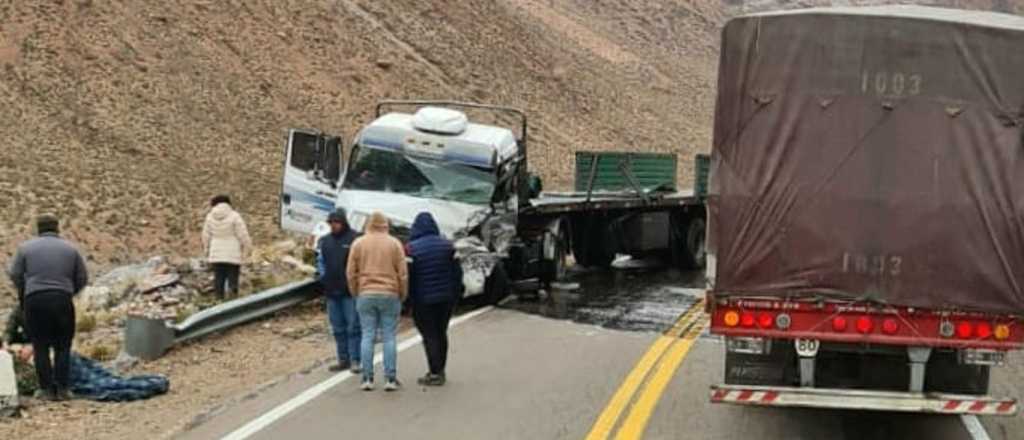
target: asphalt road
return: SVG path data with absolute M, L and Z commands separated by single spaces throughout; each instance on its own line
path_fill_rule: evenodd
M 700 439 L 972 439 L 960 417 L 906 414 L 745 407 L 708 404 L 708 386 L 721 381 L 724 351 L 721 341 L 700 331 L 703 319 L 693 276 L 652 272 L 633 272 L 625 275 L 582 275 L 582 290 L 577 293 L 558 293 L 537 302 L 512 303 L 502 308 L 481 310 L 460 319 L 452 331 L 448 386 L 441 388 L 421 388 L 414 381 L 426 369 L 423 352 L 414 335 L 406 335 L 399 358 L 399 374 L 406 387 L 394 393 L 358 391 L 356 378 L 319 371 L 277 384 L 226 410 L 181 436 L 190 439 L 360 438 L 365 439 L 417 438 L 470 439 L 571 439 L 594 438 Z M 994 371 L 992 393 L 1020 396 L 1021 358 L 1015 357 L 1011 365 Z M 1019 417 L 981 419 L 989 439 L 1024 439 L 1024 424 Z M 664 337 L 660 332 L 675 326 L 677 337 Z M 650 362 L 650 353 L 661 350 L 662 361 Z M 638 370 L 650 373 L 635 381 Z

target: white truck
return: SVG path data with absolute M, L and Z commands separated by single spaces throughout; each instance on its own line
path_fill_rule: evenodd
M 536 280 L 538 287 L 564 276 L 568 254 L 573 253 L 578 265 L 607 267 L 616 254 L 640 255 L 653 252 L 668 252 L 681 266 L 703 267 L 704 199 L 692 193 L 649 191 L 639 187 L 630 191 L 593 191 L 594 168 L 589 175 L 591 187 L 585 192 L 540 194 L 540 180 L 527 172 L 527 121 L 524 112 L 506 107 L 439 101 L 384 101 L 377 106 L 377 117 L 358 132 L 346 156 L 341 138 L 314 130 L 288 130 L 280 213 L 281 229 L 316 236 L 326 233 L 325 216 L 337 207 L 346 209 L 351 226 L 361 232 L 368 216 L 375 211 L 383 212 L 391 222 L 393 235 L 405 240 L 414 217 L 423 210 L 433 214 L 444 236 L 454 240 L 465 274 L 466 296 L 484 294 L 493 303 L 508 295 L 513 282 Z M 518 134 L 509 128 L 470 122 L 465 111 L 475 111 L 503 118 L 517 118 Z M 394 107 L 412 107 L 412 113 L 382 111 Z

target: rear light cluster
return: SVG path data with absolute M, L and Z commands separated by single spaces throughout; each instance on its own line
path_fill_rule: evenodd
M 994 326 L 988 322 L 982 322 L 960 321 L 955 324 L 955 336 L 961 339 L 986 339 L 993 338 L 996 340 L 1004 340 L 1009 339 L 1011 333 L 1009 325 L 1005 324 L 998 324 Z M 942 336 L 949 337 L 953 336 L 949 331 L 944 331 Z M 944 322 L 943 326 L 953 326 L 954 324 Z
M 1008 324 L 993 324 L 989 322 L 967 320 L 955 322 L 944 321 L 940 327 L 940 334 L 944 337 L 949 338 L 956 337 L 962 339 L 994 339 L 1000 341 L 1010 339 L 1011 330 Z M 847 332 L 852 327 L 856 332 L 867 335 L 875 332 L 876 328 L 882 333 L 888 335 L 896 335 L 900 332 L 901 324 L 897 318 L 893 317 L 878 318 L 867 315 L 855 316 L 835 315 L 831 320 L 832 331 L 839 333 Z M 790 327 L 792 319 L 788 313 L 775 314 L 767 312 L 760 312 L 729 310 L 723 314 L 723 323 L 728 327 L 733 327 L 786 330 Z
M 767 312 L 756 313 L 747 311 L 742 312 L 731 310 L 725 313 L 723 317 L 724 324 L 729 327 L 736 327 L 768 329 L 775 328 L 785 329 L 789 327 L 791 321 L 789 316 L 786 314 L 775 315 Z

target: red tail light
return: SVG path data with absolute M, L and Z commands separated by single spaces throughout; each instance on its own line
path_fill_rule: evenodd
M 870 333 L 873 329 L 873 322 L 869 317 L 863 316 L 858 318 L 855 325 L 858 332 L 865 334 Z
M 988 323 L 983 322 L 978 324 L 975 330 L 977 337 L 982 339 L 989 338 L 992 334 L 992 326 Z
M 755 323 L 755 318 L 753 313 L 748 312 L 744 312 L 741 316 L 741 325 L 744 327 L 753 327 Z
M 973 326 L 968 322 L 960 322 L 957 326 L 957 333 L 958 337 L 962 339 L 966 339 L 971 337 L 973 333 Z
M 887 334 L 892 335 L 897 333 L 899 329 L 899 324 L 896 320 L 891 318 L 888 318 L 883 321 L 882 328 L 883 332 Z
M 832 327 L 834 331 L 839 332 L 844 332 L 847 328 L 848 324 L 846 318 L 841 316 L 833 317 L 832 323 Z
M 763 313 L 758 316 L 758 322 L 761 328 L 768 329 L 772 328 L 774 321 L 774 317 L 767 313 Z

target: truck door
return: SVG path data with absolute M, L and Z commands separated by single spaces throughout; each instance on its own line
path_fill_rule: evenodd
M 318 223 L 325 221 L 327 215 L 334 210 L 338 187 L 341 178 L 342 166 L 341 138 L 309 130 L 290 129 L 287 136 L 283 185 L 280 200 L 280 226 L 283 230 L 305 234 L 310 234 Z

